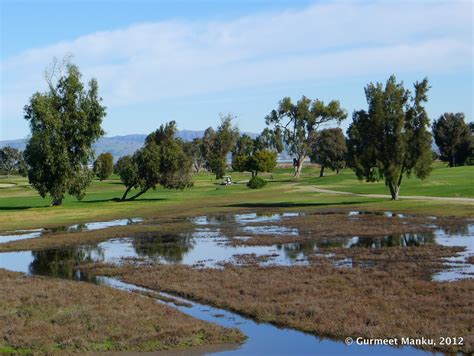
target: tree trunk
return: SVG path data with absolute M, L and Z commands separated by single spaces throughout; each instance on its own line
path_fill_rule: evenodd
M 62 198 L 57 198 L 59 199 L 53 199 L 52 204 L 51 202 L 51 206 L 61 206 L 62 204 Z
M 128 201 L 133 200 L 137 198 L 148 191 L 150 189 L 148 188 L 150 187 L 146 188 L 142 190 L 127 200 L 130 200 Z
M 321 165 L 321 168 L 319 177 L 324 177 L 324 172 L 325 166 L 323 165 Z
M 131 187 L 127 187 L 121 199 L 123 201 L 124 201 L 127 195 L 128 194 L 132 187 L 130 186 Z
M 296 159 L 295 158 L 294 167 L 295 171 L 294 176 L 294 178 L 299 178 L 301 174 L 302 169 L 304 160 L 306 158 L 303 156 L 301 156 Z
M 395 184 L 390 182 L 389 185 L 389 187 L 391 195 L 392 200 L 398 200 L 399 197 L 400 185 Z

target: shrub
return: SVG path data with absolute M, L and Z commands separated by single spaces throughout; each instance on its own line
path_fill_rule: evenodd
M 255 176 L 256 177 L 252 177 L 247 184 L 247 186 L 251 189 L 259 189 L 263 187 L 267 184 L 267 181 L 262 178 Z

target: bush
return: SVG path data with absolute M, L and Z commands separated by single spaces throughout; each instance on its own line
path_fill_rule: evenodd
M 267 183 L 267 181 L 262 178 L 255 176 L 256 177 L 252 177 L 247 184 L 247 186 L 251 189 L 258 189 L 264 187 Z

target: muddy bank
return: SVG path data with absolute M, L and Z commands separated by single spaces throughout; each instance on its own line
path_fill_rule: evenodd
M 114 276 L 124 281 L 151 289 L 171 293 L 214 306 L 234 311 L 260 321 L 293 328 L 318 335 L 342 340 L 347 337 L 383 338 L 387 337 L 436 338 L 450 336 L 463 337 L 464 345 L 455 346 L 437 345 L 426 349 L 447 352 L 474 352 L 474 303 L 472 299 L 474 292 L 474 279 L 439 283 L 420 278 L 421 272 L 411 273 L 420 269 L 434 269 L 438 265 L 420 262 L 421 266 L 415 267 L 418 253 L 414 253 L 411 259 L 412 268 L 405 269 L 408 261 L 403 261 L 388 268 L 337 268 L 327 259 L 322 257 L 307 266 L 238 267 L 229 265 L 221 269 L 204 268 L 198 269 L 180 265 L 130 266 L 121 267 L 98 265 L 90 265 L 84 268 L 100 275 Z M 438 257 L 455 253 L 448 249 L 439 251 Z
M 149 351 L 191 348 L 197 346 L 244 342 L 245 336 L 237 329 L 227 329 L 189 317 L 174 309 L 157 303 L 155 299 L 145 297 L 137 294 L 124 292 L 107 287 L 62 280 L 28 276 L 0 269 L 0 328 L 2 332 L 0 344 L 0 353 L 14 353 L 20 351 L 30 353 L 127 350 L 128 351 Z

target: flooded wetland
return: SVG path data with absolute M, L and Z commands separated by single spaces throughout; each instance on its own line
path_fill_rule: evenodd
M 229 343 L 227 353 L 268 354 L 411 354 L 430 352 L 473 352 L 474 309 L 472 299 L 474 289 L 472 257 L 474 253 L 474 221 L 377 212 L 333 210 L 321 212 L 309 211 L 287 212 L 253 211 L 169 219 L 126 219 L 29 231 L 4 232 L 0 240 L 0 268 L 33 276 L 56 277 L 62 279 L 87 282 L 139 294 L 198 319 L 220 325 L 226 329 L 213 329 L 205 336 L 217 342 L 212 333 L 221 333 Z M 446 335 L 463 336 L 464 345 L 423 345 L 398 347 L 359 345 L 346 346 L 343 341 L 345 337 L 381 338 L 385 337 L 438 338 Z M 48 279 L 49 283 L 63 282 L 56 279 Z M 437 311 L 450 309 L 448 315 Z

